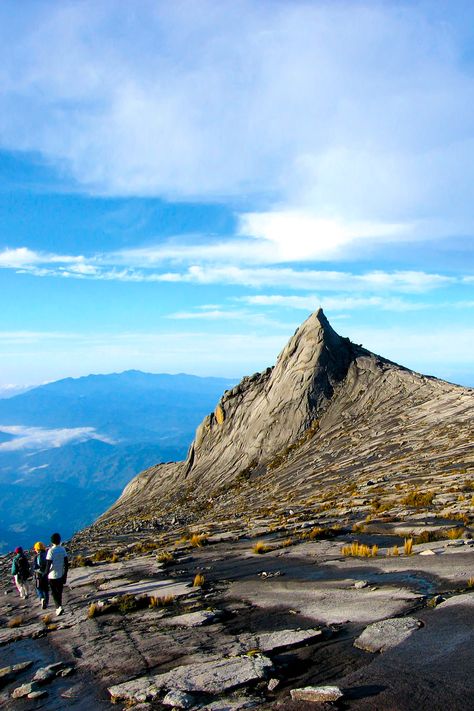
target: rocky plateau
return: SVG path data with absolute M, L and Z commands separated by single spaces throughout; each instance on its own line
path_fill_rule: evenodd
M 9 578 L 10 556 L 1 556 L 2 592 L 0 600 L 0 708 L 78 709 L 134 708 L 138 711 L 188 708 L 212 711 L 346 709 L 374 711 L 457 710 L 473 708 L 474 686 L 470 673 L 474 660 L 474 525 L 474 392 L 403 368 L 337 335 L 320 309 L 299 328 L 272 368 L 247 378 L 226 393 L 198 429 L 185 461 L 159 465 L 139 474 L 125 489 L 119 500 L 92 526 L 76 534 L 68 544 L 73 565 L 64 594 L 65 614 L 57 618 L 52 610 L 42 611 L 33 596 L 21 601 Z

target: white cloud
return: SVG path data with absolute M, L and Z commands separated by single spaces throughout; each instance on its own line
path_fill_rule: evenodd
M 60 255 L 37 252 L 26 247 L 22 247 L 13 249 L 7 247 L 0 252 L 0 268 L 23 269 L 30 269 L 35 272 L 36 265 L 43 264 L 54 264 L 61 263 L 68 264 L 70 269 L 80 271 L 81 268 L 85 268 L 83 256 Z
M 268 254 L 264 260 L 264 250 L 256 249 L 260 253 L 251 260 L 247 243 L 254 241 L 250 238 L 246 243 L 231 240 L 227 243 L 175 246 L 168 245 L 135 249 L 114 253 L 103 253 L 90 257 L 37 253 L 25 247 L 14 250 L 7 249 L 0 253 L 0 268 L 13 268 L 19 273 L 26 273 L 41 277 L 52 277 L 131 282 L 186 282 L 200 284 L 238 285 L 259 288 L 267 286 L 283 287 L 298 290 L 317 289 L 323 291 L 333 290 L 348 291 L 394 291 L 406 293 L 423 293 L 433 289 L 461 283 L 470 284 L 470 277 L 456 277 L 413 270 L 395 271 L 373 270 L 360 274 L 339 271 L 267 266 L 259 264 L 259 260 L 275 263 L 284 257 L 272 257 Z M 170 271 L 164 263 L 170 261 L 191 262 L 190 266 L 183 266 L 180 271 Z M 224 260 L 233 256 L 236 263 L 230 264 Z M 192 264 L 193 258 L 199 259 L 202 263 Z M 256 266 L 240 266 L 250 261 Z M 303 238 L 301 250 L 306 249 Z
M 472 21 L 473 8 L 463 3 L 462 12 L 428 3 L 342 3 L 283 1 L 217 3 L 212 0 L 177 0 L 171 3 L 142 0 L 126 3 L 65 0 L 58 4 L 25 2 L 0 7 L 0 78 L 3 88 L 0 109 L 1 145 L 6 149 L 38 152 L 92 192 L 119 195 L 157 195 L 169 198 L 215 200 L 246 196 L 254 204 L 266 203 L 261 216 L 245 217 L 284 254 L 291 254 L 291 239 L 277 239 L 283 218 L 309 212 L 317 220 L 338 220 L 336 224 L 380 225 L 373 238 L 387 237 L 392 225 L 429 222 L 432 234 L 464 234 L 474 226 L 470 208 L 474 194 L 474 86 L 468 34 L 464 30 Z M 302 254 L 327 255 L 329 237 L 299 241 L 294 248 Z M 339 247 L 363 235 L 334 229 L 328 231 Z
M 162 276 L 162 280 L 179 281 L 206 284 L 232 284 L 258 288 L 271 286 L 282 287 L 297 290 L 317 289 L 323 291 L 392 291 L 404 293 L 423 293 L 432 289 L 456 284 L 458 280 L 454 277 L 417 271 L 405 271 L 387 272 L 380 270 L 371 271 L 359 275 L 347 272 L 284 268 L 241 268 L 237 266 L 199 266 L 195 265 L 182 272 L 168 273 Z
M 394 297 L 389 298 L 377 296 L 348 296 L 320 297 L 314 294 L 309 294 L 305 296 L 259 295 L 241 297 L 240 301 L 259 306 L 280 306 L 309 311 L 314 311 L 320 306 L 326 310 L 333 312 L 360 309 L 379 309 L 389 311 L 401 312 L 417 310 L 428 308 L 427 304 L 409 301 Z
M 413 227 L 407 224 L 391 224 L 360 222 L 348 223 L 338 219 L 322 219 L 308 212 L 287 210 L 244 214 L 240 218 L 240 233 L 257 238 L 267 243 L 267 247 L 264 251 L 267 263 L 324 260 L 347 255 L 347 246 L 375 240 L 381 241 L 392 241 L 412 237 Z
M 41 450 L 61 447 L 70 444 L 83 442 L 92 439 L 96 439 L 111 444 L 115 443 L 107 437 L 96 432 L 95 428 L 91 427 L 72 428 L 50 429 L 38 427 L 33 427 L 0 425 L 0 432 L 12 435 L 14 439 L 0 444 L 0 452 L 28 450 Z

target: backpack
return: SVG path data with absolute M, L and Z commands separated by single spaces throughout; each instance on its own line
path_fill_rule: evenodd
M 27 559 L 25 555 L 20 555 L 17 561 L 17 574 L 20 580 L 26 581 L 30 577 L 31 573 L 29 561 Z

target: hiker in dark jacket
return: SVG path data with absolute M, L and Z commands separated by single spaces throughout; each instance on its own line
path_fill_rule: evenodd
M 34 544 L 35 556 L 33 560 L 33 569 L 35 581 L 36 594 L 40 601 L 42 609 L 46 609 L 49 601 L 49 588 L 47 572 L 46 547 L 42 542 L 39 541 Z
M 22 547 L 17 547 L 15 550 L 15 557 L 13 558 L 11 572 L 16 586 L 20 596 L 20 598 L 24 599 L 28 598 L 28 589 L 26 581 L 30 575 L 30 565 Z

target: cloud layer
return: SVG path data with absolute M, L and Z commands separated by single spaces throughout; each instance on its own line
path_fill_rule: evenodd
M 97 194 L 163 196 L 170 199 L 249 200 L 259 207 L 242 219 L 245 231 L 272 240 L 285 256 L 289 243 L 279 238 L 280 231 L 298 223 L 299 247 L 307 254 L 302 235 L 308 226 L 314 256 L 323 258 L 331 246 L 358 239 L 380 239 L 407 232 L 431 237 L 472 233 L 473 222 L 471 206 L 474 196 L 474 81 L 467 51 L 471 39 L 466 31 L 474 9 L 463 3 L 463 12 L 440 13 L 427 3 L 285 2 L 238 0 L 232 4 L 201 0 L 177 0 L 173 3 L 137 0 L 132 5 L 105 0 L 52 4 L 26 1 L 12 8 L 0 7 L 0 77 L 4 89 L 0 101 L 0 136 L 3 149 L 37 152 L 62 171 L 67 171 L 80 185 Z M 326 219 L 328 238 L 313 237 L 314 225 L 321 227 Z
M 79 443 L 92 439 L 96 439 L 110 444 L 114 444 L 112 440 L 96 432 L 95 428 L 91 427 L 72 428 L 50 429 L 38 427 L 33 427 L 0 425 L 0 431 L 13 436 L 11 440 L 0 444 L 0 452 L 6 452 L 26 450 L 40 450 L 58 448 L 70 444 Z

